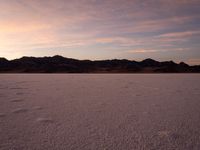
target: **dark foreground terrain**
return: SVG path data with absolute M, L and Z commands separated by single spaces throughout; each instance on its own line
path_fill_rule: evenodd
M 0 150 L 200 150 L 200 75 L 196 74 L 122 74 L 67 74 L 53 74 L 49 75 L 45 74 L 36 75 L 14 74 L 5 74 L 0 76 Z
M 200 73 L 200 66 L 190 66 L 182 62 L 178 64 L 173 62 L 174 61 L 159 62 L 151 59 L 147 59 L 140 62 L 133 61 L 122 59 L 124 60 L 116 60 L 118 59 L 110 60 L 93 61 L 87 60 L 79 60 L 67 58 L 65 58 L 61 56 L 56 56 L 52 57 L 42 57 L 38 58 L 32 57 L 22 57 L 22 58 L 9 61 L 8 60 L 4 58 L 0 58 L 0 73 Z

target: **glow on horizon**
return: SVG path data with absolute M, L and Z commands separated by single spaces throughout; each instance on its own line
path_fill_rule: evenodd
M 33 0 L 0 0 L 0 57 L 4 57 L 11 59 L 18 58 L 24 56 L 38 56 L 36 57 L 59 55 L 80 59 L 112 59 L 117 58 L 122 59 L 141 60 L 147 58 L 152 58 L 161 61 L 167 60 L 184 61 L 190 64 L 200 64 L 200 0 L 109 0 L 72 0 Z

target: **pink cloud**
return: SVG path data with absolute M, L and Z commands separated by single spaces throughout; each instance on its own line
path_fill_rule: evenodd
M 187 63 L 191 65 L 200 65 L 200 58 L 191 58 L 187 60 Z
M 163 52 L 172 51 L 170 52 L 175 51 L 184 51 L 189 49 L 187 48 L 174 48 L 166 49 L 160 48 L 162 49 L 136 49 L 125 51 L 128 53 L 152 53 L 159 52 Z
M 149 53 L 160 52 L 162 50 L 158 50 L 146 49 L 136 49 L 127 51 L 129 53 Z
M 194 31 L 190 31 L 176 32 L 169 33 L 163 34 L 157 37 L 166 38 L 185 38 L 190 37 L 194 35 L 200 34 L 200 30 L 196 30 Z

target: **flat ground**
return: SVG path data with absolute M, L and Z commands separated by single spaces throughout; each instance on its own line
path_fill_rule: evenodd
M 15 74 L 9 75 L 5 74 L 0 76 L 0 150 L 160 150 L 200 150 L 200 75 L 196 74 L 122 74 L 74 74 L 40 75 L 22 74 L 24 75 Z

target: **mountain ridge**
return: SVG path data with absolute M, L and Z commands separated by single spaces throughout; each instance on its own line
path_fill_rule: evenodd
M 123 59 L 100 60 L 81 60 L 70 58 L 66 58 L 60 55 L 56 55 L 52 57 L 29 57 L 25 56 L 18 59 L 10 60 L 5 59 L 7 58 L 0 58 L 0 73 L 200 73 L 200 65 L 191 66 L 183 62 L 177 63 L 171 61 L 167 61 L 161 62 L 148 58 L 142 61 L 138 61 Z

